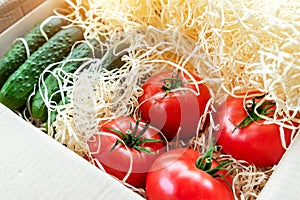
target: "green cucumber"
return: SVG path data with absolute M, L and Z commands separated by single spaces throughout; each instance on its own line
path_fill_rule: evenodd
M 122 56 L 126 54 L 126 51 L 122 51 L 124 50 L 130 46 L 130 43 L 126 41 L 119 44 L 119 45 L 114 48 L 113 48 L 106 52 L 106 54 L 102 57 L 101 62 L 101 66 L 109 70 L 117 69 L 123 66 L 126 63 L 122 60 Z M 50 118 L 47 122 L 47 126 L 45 127 L 51 127 L 52 123 L 56 120 L 56 115 L 57 117 L 58 113 L 55 109 L 53 112 L 52 110 L 50 114 Z M 70 98 L 66 96 L 64 100 L 59 100 L 61 101 L 57 104 L 59 105 L 62 105 L 67 104 L 70 102 Z M 113 52 L 122 52 L 117 55 Z
M 55 110 L 50 113 L 50 118 L 51 119 L 47 120 L 46 125 L 46 129 L 48 132 L 49 128 L 50 126 L 51 128 L 52 123 L 55 121 L 58 114 L 57 110 Z M 65 98 L 60 100 L 58 104 L 59 106 L 63 105 L 71 103 L 70 102 L 70 98 L 66 96 L 65 97 Z M 52 134 L 55 135 L 55 134 L 56 133 Z
M 122 56 L 126 54 L 126 51 L 123 51 L 130 46 L 130 42 L 128 40 L 124 40 L 112 48 L 108 50 L 102 59 L 101 64 L 102 68 L 107 68 L 105 69 L 111 70 L 119 68 L 123 65 L 124 65 L 124 61 L 121 60 Z M 117 52 L 117 56 L 116 54 Z
M 26 101 L 30 95 L 33 91 L 35 86 L 38 82 L 40 76 L 44 69 L 51 64 L 61 61 L 64 57 L 68 55 L 74 43 L 79 40 L 83 40 L 83 34 L 81 29 L 76 27 L 70 27 L 72 28 L 63 29 L 57 33 L 53 36 L 27 59 L 8 79 L 3 86 L 0 91 L 0 102 L 6 106 L 11 109 L 17 109 L 25 105 Z
M 69 56 L 65 58 L 66 63 L 62 64 L 61 64 L 56 68 L 62 68 L 63 71 L 67 73 L 72 73 L 76 71 L 77 68 L 81 66 L 84 61 L 83 60 L 79 61 L 72 61 L 74 59 L 86 58 L 93 51 L 90 46 L 86 43 L 81 43 L 73 49 Z M 41 91 L 43 93 L 45 89 L 45 88 L 43 84 L 39 89 L 35 95 L 33 99 L 31 109 L 33 118 L 43 121 L 47 120 L 47 111 L 48 109 L 41 95 Z M 59 90 L 59 84 L 56 77 L 52 74 L 51 74 L 46 77 L 45 82 L 46 88 L 48 93 L 47 94 L 48 98 L 50 98 L 53 94 Z M 60 95 L 59 94 L 52 96 L 54 97 L 50 100 L 54 100 L 57 104 L 60 99 Z M 97 45 L 97 43 L 99 44 L 96 40 L 92 40 L 90 43 L 93 47 Z
M 16 41 L 0 59 L 0 88 L 1 88 L 10 75 L 16 70 L 24 63 L 27 58 L 27 52 L 25 46 L 21 40 Z M 27 43 L 30 54 L 31 54 L 47 41 L 47 40 L 41 31 L 41 23 L 39 23 L 31 30 L 26 34 L 22 37 Z M 67 24 L 66 20 L 56 17 L 54 18 L 50 18 L 45 24 L 42 28 L 44 32 L 47 36 L 49 38 L 61 30 L 62 26 Z

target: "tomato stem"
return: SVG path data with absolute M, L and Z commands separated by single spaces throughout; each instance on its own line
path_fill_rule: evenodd
M 204 155 L 199 157 L 196 161 L 196 166 L 197 168 L 202 170 L 206 172 L 212 176 L 215 177 L 219 176 L 220 175 L 216 174 L 219 170 L 223 170 L 224 168 L 225 167 L 233 161 L 231 161 L 229 160 L 219 164 L 217 167 L 213 168 L 210 167 L 212 167 L 212 163 L 214 159 L 213 157 L 213 153 L 220 148 L 218 147 L 220 146 L 213 146 L 207 151 L 206 151 Z
M 163 84 L 162 88 L 166 93 L 167 94 L 171 91 L 178 88 L 181 88 L 183 83 L 182 79 L 180 78 L 180 74 L 178 70 L 176 70 L 175 73 L 173 71 L 171 78 L 166 78 L 161 80 L 164 82 L 164 86 Z
M 248 114 L 239 124 L 235 125 L 235 129 L 234 127 L 233 132 L 237 129 L 246 127 L 251 123 L 258 120 L 262 120 L 263 118 L 259 116 L 260 115 L 266 116 L 271 114 L 275 112 L 275 109 L 269 109 L 273 107 L 277 104 L 274 102 L 263 102 L 259 107 L 258 104 L 256 101 L 257 99 L 261 99 L 265 97 L 265 93 L 264 95 L 254 97 L 254 98 L 245 104 L 245 108 Z M 256 114 L 256 112 L 259 114 L 259 115 Z
M 141 146 L 146 143 L 163 142 L 164 144 L 164 141 L 163 140 L 155 139 L 148 139 L 143 137 L 144 133 L 146 132 L 150 125 L 151 124 L 147 123 L 146 124 L 140 132 L 138 134 L 138 129 L 140 122 L 140 118 L 138 118 L 134 127 L 131 126 L 131 121 L 130 124 L 130 129 L 125 131 L 125 133 L 122 132 L 118 130 L 110 128 L 107 128 L 108 130 L 113 132 L 120 136 L 123 139 L 118 139 L 111 149 L 110 148 L 110 152 L 111 152 L 116 148 L 118 144 L 124 142 L 127 147 L 133 148 L 137 150 L 142 151 L 146 153 L 152 154 L 156 154 L 158 152 L 153 152 L 148 150 Z

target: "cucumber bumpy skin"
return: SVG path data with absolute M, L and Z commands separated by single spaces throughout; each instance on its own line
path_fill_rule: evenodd
M 10 75 L 16 70 L 24 63 L 27 58 L 27 52 L 25 46 L 22 41 L 16 41 L 0 59 L 0 88 L 1 88 Z M 28 47 L 31 54 L 47 41 L 47 40 L 40 30 L 42 22 L 34 26 L 34 28 L 24 35 L 23 39 L 27 42 Z M 45 23 L 42 28 L 44 32 L 47 36 L 49 38 L 61 30 L 62 26 L 66 25 L 68 21 L 57 17 L 49 18 L 49 21 Z
M 130 42 L 128 41 L 124 41 L 113 48 L 109 49 L 106 53 L 101 59 L 101 64 L 102 68 L 106 68 L 108 70 L 112 70 L 120 68 L 125 64 L 125 61 L 122 60 L 123 55 L 127 54 L 127 51 L 123 51 L 130 46 Z M 46 129 L 48 132 L 48 128 L 51 127 L 53 122 L 55 121 L 58 114 L 57 110 L 53 110 L 55 111 L 51 111 L 50 115 L 50 119 L 47 120 L 46 125 Z M 62 105 L 70 103 L 70 98 L 66 96 L 65 99 L 60 100 L 60 101 L 58 104 L 58 105 Z M 113 53 L 115 52 L 119 52 L 117 54 Z M 54 133 L 53 138 L 55 134 L 56 133 Z
M 26 60 L 8 79 L 3 86 L 0 92 L 0 102 L 7 106 L 8 108 L 13 109 L 17 109 L 25 105 L 26 101 L 30 95 L 33 91 L 35 86 L 38 82 L 40 76 L 44 69 L 49 65 L 56 62 L 61 61 L 64 57 L 68 55 L 72 47 L 75 42 L 83 39 L 83 34 L 81 29 L 76 27 L 70 27 L 72 28 L 63 29 L 56 34 L 52 37 Z
M 50 74 L 46 77 L 45 82 L 45 87 L 43 84 L 39 89 L 39 91 L 37 91 L 33 99 L 31 108 L 33 118 L 38 119 L 44 122 L 47 118 L 48 109 L 41 95 L 41 92 L 44 92 L 46 85 L 47 91 L 47 96 L 53 100 L 57 103 L 58 103 L 60 99 L 61 99 L 59 94 L 55 95 L 51 97 L 53 94 L 59 90 L 59 84 L 56 77 L 52 74 Z M 100 43 L 96 40 L 92 40 L 90 43 L 91 46 L 85 42 L 80 44 L 73 49 L 69 56 L 65 58 L 66 63 L 64 63 L 60 64 L 57 68 L 61 68 L 64 72 L 68 73 L 72 73 L 76 71 L 77 68 L 81 66 L 84 61 L 83 60 L 77 61 L 72 61 L 72 59 L 77 59 L 86 58 L 93 50 L 91 47 L 93 47 Z

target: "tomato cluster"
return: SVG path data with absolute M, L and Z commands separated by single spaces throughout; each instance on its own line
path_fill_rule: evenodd
M 209 107 L 208 103 L 211 97 L 210 92 L 206 85 L 202 83 L 200 78 L 193 74 L 188 75 L 178 71 L 165 71 L 157 74 L 148 79 L 142 87 L 144 93 L 139 99 L 139 108 L 141 119 L 136 120 L 131 117 L 122 117 L 100 124 L 99 133 L 94 135 L 88 143 L 92 157 L 100 163 L 106 172 L 126 182 L 135 187 L 144 188 L 148 199 L 152 200 L 163 199 L 175 200 L 188 199 L 221 199 L 229 200 L 234 199 L 231 174 L 224 168 L 230 162 L 218 163 L 212 156 L 215 149 L 214 146 L 204 154 L 188 148 L 166 149 L 166 143 L 171 142 L 175 139 L 188 140 L 197 135 L 201 124 L 206 123 L 205 119 L 206 111 Z M 220 128 L 214 132 L 214 138 L 225 154 L 230 154 L 234 158 L 244 160 L 259 167 L 272 166 L 278 163 L 285 151 L 282 145 L 282 131 L 287 146 L 291 143 L 292 131 L 286 128 L 280 129 L 279 125 L 267 123 L 261 116 L 274 117 L 276 106 L 274 101 L 258 102 L 265 96 L 260 93 L 252 93 L 252 98 L 238 98 L 230 97 L 218 108 L 213 117 Z
M 164 141 L 157 131 L 141 122 L 129 117 L 121 117 L 108 122 L 101 126 L 101 131 L 108 134 L 95 134 L 88 143 L 94 159 L 100 162 L 105 171 L 121 180 L 126 177 L 126 182 L 135 187 L 141 188 L 145 188 L 148 199 L 156 200 L 161 199 L 196 199 L 233 200 L 233 194 L 231 190 L 232 178 L 223 167 L 228 163 L 219 164 L 212 158 L 213 148 L 204 155 L 200 154 L 198 151 L 186 148 L 181 148 L 170 150 L 166 152 Z

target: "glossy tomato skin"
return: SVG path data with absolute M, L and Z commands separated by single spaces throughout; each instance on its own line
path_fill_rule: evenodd
M 121 143 L 116 146 L 113 151 L 110 151 L 120 136 L 116 134 L 112 131 L 106 128 L 111 128 L 125 133 L 126 130 L 130 129 L 130 126 L 134 127 L 136 122 L 135 120 L 129 117 L 121 117 L 104 124 L 100 131 L 115 135 L 117 137 L 107 136 L 100 134 L 96 134 L 88 141 L 89 148 L 92 153 L 92 157 L 100 162 L 106 172 L 116 177 L 121 180 L 125 177 L 130 167 L 130 153 L 132 157 L 132 171 L 128 178 L 126 182 L 135 187 L 139 188 L 143 188 L 145 184 L 145 180 L 146 174 L 154 160 L 163 152 L 165 151 L 165 146 L 163 142 L 145 143 L 141 146 L 144 148 L 153 152 L 156 152 L 156 154 L 151 154 L 140 151 L 130 147 L 127 148 Z M 150 127 L 149 127 L 143 136 L 148 139 L 154 139 L 163 140 L 160 134 L 156 131 Z M 141 131 L 143 127 L 139 125 L 137 133 Z
M 233 194 L 230 188 L 223 179 L 213 177 L 204 171 L 196 167 L 196 160 L 201 155 L 198 151 L 191 149 L 179 148 L 166 152 L 156 159 L 156 160 L 151 167 L 146 180 L 146 191 L 147 199 L 152 200 L 193 200 L 234 200 Z M 232 184 L 232 179 L 230 175 L 226 176 L 228 182 Z M 228 172 L 223 170 L 217 173 L 224 175 Z M 218 164 L 213 161 L 213 168 Z
M 178 89 L 174 92 L 172 91 L 166 94 L 165 90 L 163 88 L 164 83 L 163 80 L 172 77 L 172 71 L 164 71 L 166 72 L 161 72 L 148 79 L 142 87 L 144 93 L 139 99 L 141 116 L 144 121 L 148 121 L 155 127 L 161 130 L 168 140 L 172 140 L 177 134 L 180 128 L 179 137 L 183 139 L 189 139 L 195 136 L 200 118 L 203 114 L 207 103 L 210 98 L 210 93 L 206 85 L 202 84 L 198 84 L 200 91 L 200 95 L 197 95 L 190 90 L 197 91 L 195 84 L 190 84 L 186 82 L 182 85 L 183 90 Z M 187 76 L 181 74 L 180 78 L 186 77 L 184 79 L 190 80 Z M 198 81 L 200 80 L 198 76 L 192 75 Z
M 263 120 L 252 122 L 247 126 L 243 128 L 238 128 L 234 130 L 235 126 L 241 122 L 248 114 L 244 108 L 244 98 L 239 98 L 229 97 L 220 107 L 217 112 L 215 119 L 216 119 L 216 123 L 220 124 L 220 129 L 214 133 L 219 145 L 222 146 L 223 152 L 230 155 L 239 160 L 244 160 L 259 167 L 265 167 L 272 166 L 278 163 L 285 151 L 282 145 L 280 135 L 280 127 L 276 124 L 268 124 Z M 291 141 L 292 130 L 285 128 L 284 129 L 285 140 L 288 146 Z M 274 107 L 270 109 L 276 109 Z

